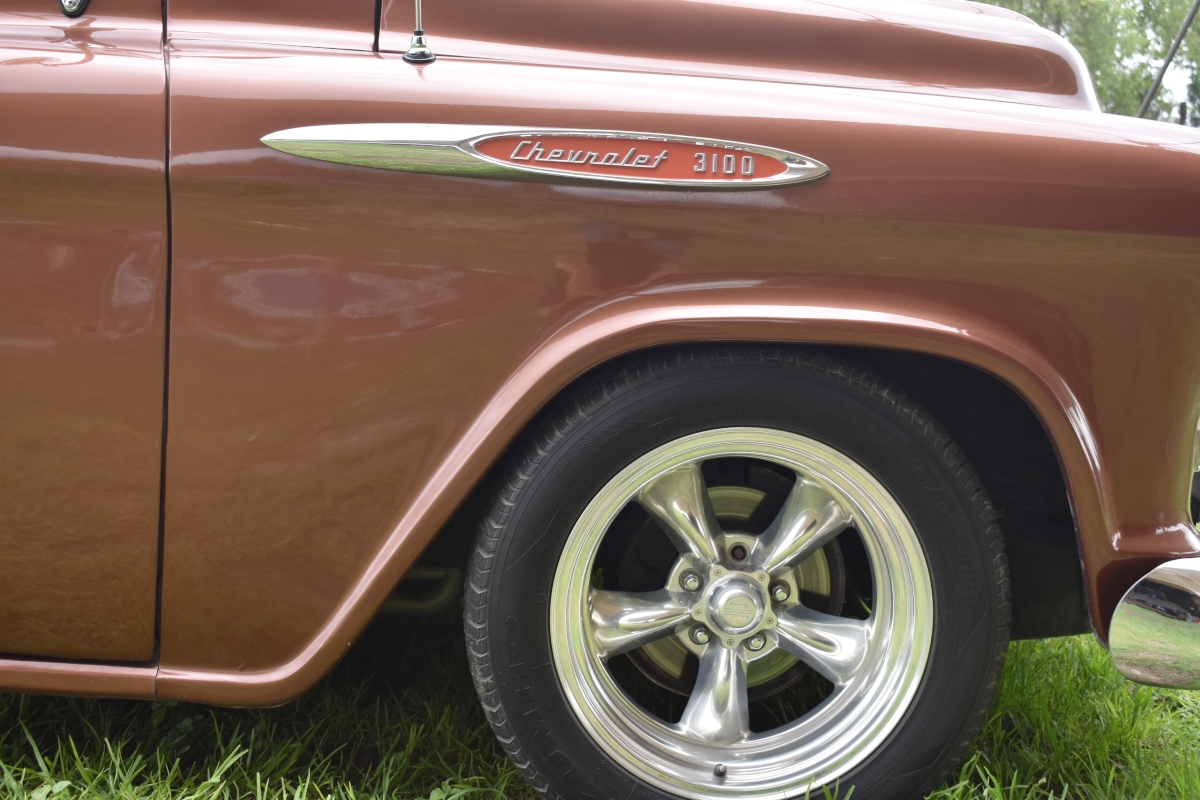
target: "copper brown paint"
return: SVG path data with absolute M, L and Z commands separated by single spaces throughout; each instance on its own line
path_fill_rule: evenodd
M 1153 563 L 1200 549 L 1186 512 L 1187 483 L 1200 391 L 1200 354 L 1195 353 L 1200 184 L 1200 138 L 1184 129 L 1053 107 L 1091 103 L 1057 66 L 1043 84 L 1006 85 L 995 60 L 965 87 L 905 92 L 806 85 L 805 80 L 759 80 L 748 74 L 713 77 L 723 53 L 671 51 L 671 70 L 598 69 L 615 52 L 598 32 L 593 67 L 442 57 L 421 69 L 342 37 L 361 12 L 350 5 L 336 24 L 305 3 L 290 26 L 265 12 L 239 33 L 186 21 L 172 38 L 172 183 L 174 254 L 170 411 L 159 696 L 229 704 L 275 704 L 305 690 L 337 660 L 453 511 L 541 406 L 590 366 L 643 347 L 689 341 L 759 340 L 861 345 L 920 350 L 973 364 L 1009 382 L 1035 408 L 1055 442 L 1069 485 L 1088 577 L 1093 621 L 1101 635 L 1119 595 Z M 260 136 L 290 127 L 351 122 L 431 122 L 638 130 L 746 141 L 807 154 L 830 165 L 832 175 L 817 184 L 726 195 L 513 183 L 376 171 L 298 159 L 262 147 Z M 1022 91 L 1043 107 L 949 96 Z M 319 47 L 297 47 L 298 33 L 326 24 L 337 33 Z M 527 39 L 565 47 L 553 16 Z M 1050 64 L 1054 47 L 1026 44 Z
M 53 3 L 7 0 L 0 4 L 0 85 L 4 106 L 0 124 L 0 416 L 0 652 L 74 659 L 149 661 L 154 649 L 161 451 L 166 282 L 165 90 L 161 6 L 157 0 L 107 0 L 85 17 L 68 21 Z M 4 686 L 25 687 L 40 679 L 4 664 Z M 66 677 L 52 685 L 66 689 Z
M 440 0 L 426 4 L 423 23 L 436 54 L 503 61 L 653 72 L 737 77 L 761 80 L 1004 98 L 1070 108 L 1098 108 L 1089 82 L 1078 78 L 1083 64 L 1071 46 L 1020 15 L 998 7 L 961 2 L 912 2 L 908 0 L 864 0 L 845 6 L 809 0 L 574 0 L 567 10 L 559 0 Z M 380 49 L 402 53 L 409 43 L 415 16 L 412 0 L 383 0 Z M 715 95 L 709 103 L 720 104 L 724 95 Z
M 230 45 L 242 44 L 262 45 L 368 50 L 374 45 L 375 0 L 252 0 L 170 0 L 170 36 L 174 41 L 198 40 L 223 42 Z
M 276 53 L 251 64 L 200 46 L 180 49 L 174 62 L 175 315 L 160 694 L 215 702 L 277 702 L 312 682 L 337 658 L 450 513 L 536 409 L 571 378 L 605 358 L 652 344 L 710 339 L 765 339 L 904 347 L 966 360 L 1004 378 L 1036 405 L 1055 437 L 1070 477 L 1091 576 L 1126 556 L 1108 542 L 1116 530 L 1161 552 L 1191 552 L 1199 543 L 1181 524 L 1197 386 L 1185 335 L 1143 323 L 1195 286 L 1197 176 L 1185 132 L 1088 114 L 982 102 L 723 80 L 442 59 L 425 69 L 365 53 Z M 371 171 L 307 161 L 254 149 L 262 134 L 293 126 L 364 121 L 485 123 L 656 131 L 750 141 L 829 159 L 834 174 L 816 185 L 718 197 L 621 189 L 536 186 Z M 1111 586 L 1092 597 L 1099 628 L 1123 586 Z M 299 85 L 304 75 L 321 75 L 321 89 Z M 1172 357 L 1150 361 L 1140 355 L 1152 349 Z M 1131 407 L 1162 409 L 1131 418 Z

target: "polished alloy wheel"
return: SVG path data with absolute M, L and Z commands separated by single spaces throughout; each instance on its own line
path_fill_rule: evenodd
M 864 467 L 830 447 L 795 433 L 756 427 L 729 427 L 688 435 L 653 450 L 621 470 L 594 497 L 571 530 L 555 571 L 550 594 L 550 640 L 555 670 L 571 707 L 591 737 L 623 768 L 659 789 L 691 797 L 790 796 L 837 781 L 875 751 L 902 719 L 921 683 L 933 638 L 933 592 L 925 555 L 914 529 L 896 499 Z M 665 532 L 676 552 L 661 587 L 639 592 L 610 588 L 597 559 L 624 510 L 636 505 Z M 791 479 L 775 517 L 760 531 L 733 528 L 719 509 L 739 487 L 707 487 L 704 464 L 747 458 Z M 805 583 L 838 581 L 830 548 L 846 535 L 858 538 L 870 571 L 870 604 L 861 618 L 827 613 L 806 603 Z M 615 668 L 618 657 L 639 654 L 639 669 L 652 662 L 683 686 L 683 669 L 669 670 L 671 652 L 693 655 L 698 663 L 679 719 L 665 719 L 634 699 Z M 754 686 L 783 688 L 779 677 L 807 667 L 829 683 L 829 691 L 821 701 L 764 730 L 752 730 L 750 708 Z
M 979 477 L 946 431 L 918 402 L 871 370 L 823 351 L 781 346 L 712 344 L 636 354 L 597 372 L 543 412 L 497 471 L 495 489 L 480 525 L 466 580 L 464 627 L 472 675 L 489 722 L 518 770 L 548 800 L 591 797 L 653 800 L 859 796 L 890 800 L 927 796 L 959 771 L 988 715 L 1005 659 L 1011 596 L 1002 535 Z

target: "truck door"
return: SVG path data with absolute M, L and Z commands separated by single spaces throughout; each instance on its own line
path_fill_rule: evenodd
M 68 19 L 57 0 L 0 0 L 0 653 L 118 661 L 147 661 L 154 653 L 160 489 L 168 242 L 165 170 L 166 84 L 162 47 L 161 0 L 93 0 L 80 17 Z

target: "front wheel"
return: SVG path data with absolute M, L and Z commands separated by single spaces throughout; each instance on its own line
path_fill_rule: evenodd
M 992 699 L 1008 638 L 1008 584 L 1000 535 L 977 478 L 944 431 L 904 395 L 864 369 L 801 350 L 742 347 L 692 349 L 647 357 L 601 376 L 545 416 L 485 521 L 468 577 L 466 625 L 473 675 L 491 723 L 513 760 L 535 787 L 549 797 L 800 797 L 823 790 L 904 799 L 931 790 L 962 757 Z

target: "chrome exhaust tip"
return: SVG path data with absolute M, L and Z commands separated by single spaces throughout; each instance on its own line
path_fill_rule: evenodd
M 1180 689 L 1200 689 L 1200 556 L 1169 561 L 1152 570 L 1125 594 L 1114 613 L 1110 629 L 1109 646 L 1114 664 L 1124 677 L 1138 683 Z

